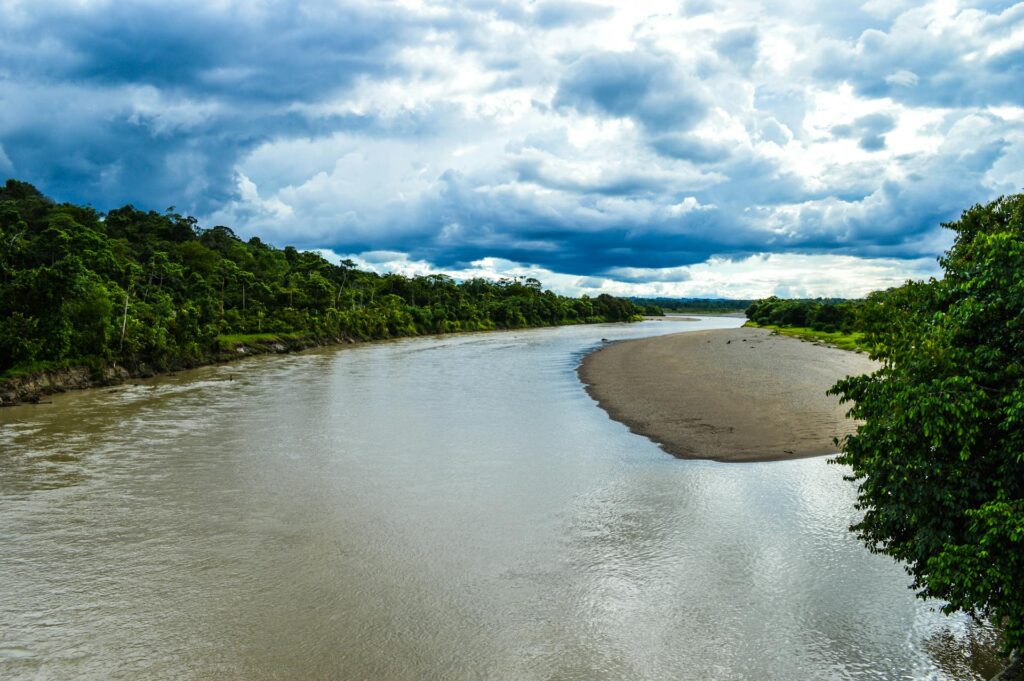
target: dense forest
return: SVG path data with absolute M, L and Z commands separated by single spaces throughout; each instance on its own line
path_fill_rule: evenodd
M 860 314 L 867 301 L 861 300 L 827 299 L 784 299 L 773 297 L 753 301 L 746 309 L 747 318 L 761 326 L 805 327 L 816 330 L 828 332 L 841 331 L 847 333 L 859 331 Z M 871 300 L 873 305 L 883 294 L 873 294 Z
M 641 310 L 629 301 L 606 295 L 573 299 L 545 291 L 536 279 L 472 280 L 457 282 L 443 275 L 409 277 L 358 270 L 350 260 L 334 265 L 316 253 L 273 247 L 254 237 L 245 242 L 223 225 L 203 230 L 195 219 L 170 212 L 140 211 L 129 205 L 103 214 L 89 207 L 55 203 L 29 184 L 10 179 L 0 190 L 0 376 L 63 366 L 113 363 L 159 370 L 203 363 L 232 343 L 272 335 L 300 335 L 323 342 L 342 339 L 367 340 L 424 334 L 634 320 Z

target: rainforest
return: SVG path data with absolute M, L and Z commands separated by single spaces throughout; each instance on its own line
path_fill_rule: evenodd
M 91 207 L 53 202 L 28 183 L 9 179 L 0 190 L 0 378 L 71 366 L 101 366 L 118 363 L 133 371 L 161 371 L 203 364 L 242 343 L 303 339 L 307 345 L 443 333 L 638 320 L 642 311 L 630 301 L 606 295 L 576 298 L 555 295 L 534 278 L 472 279 L 460 282 L 442 274 L 411 277 L 360 270 L 348 259 L 334 265 L 318 253 L 271 246 L 255 237 L 243 241 L 228 226 L 201 227 L 195 219 L 169 210 L 163 213 L 137 210 L 130 205 L 103 213 Z

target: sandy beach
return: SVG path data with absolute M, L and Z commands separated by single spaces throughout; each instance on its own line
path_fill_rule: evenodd
M 736 462 L 786 459 L 836 453 L 833 438 L 852 431 L 855 424 L 845 417 L 846 407 L 824 392 L 840 378 L 872 371 L 878 366 L 865 355 L 809 343 L 754 328 L 733 329 L 683 333 L 611 344 L 588 355 L 577 370 L 589 393 L 611 417 L 627 425 L 634 432 L 650 438 L 674 456 Z

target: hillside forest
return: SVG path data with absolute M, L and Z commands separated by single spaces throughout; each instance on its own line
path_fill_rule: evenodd
M 426 334 L 636 320 L 642 310 L 629 301 L 607 295 L 574 298 L 554 294 L 532 278 L 492 280 L 477 278 L 459 282 L 440 274 L 411 277 L 360 270 L 349 259 L 333 264 L 317 253 L 272 246 L 255 237 L 243 241 L 227 226 L 201 227 L 195 219 L 170 211 L 159 213 L 126 206 L 103 214 L 90 207 L 54 202 L 29 184 L 11 179 L 0 189 L 0 377 L 72 365 L 91 366 L 119 363 L 130 368 L 144 366 L 156 371 L 200 364 L 240 341 L 299 336 L 319 342 L 380 339 Z

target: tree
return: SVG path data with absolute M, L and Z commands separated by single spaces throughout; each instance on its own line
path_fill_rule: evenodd
M 1024 349 L 1024 193 L 966 210 L 959 221 L 943 225 L 957 232 L 954 245 L 941 261 L 945 278 L 906 286 L 870 297 L 862 321 L 882 367 L 873 374 L 841 380 L 831 391 L 853 405 L 849 415 L 864 421 L 855 434 L 845 437 L 836 463 L 850 465 L 858 485 L 858 508 L 864 511 L 864 519 L 851 528 L 873 550 L 903 561 L 920 596 L 944 599 L 946 613 L 960 610 L 989 618 L 1001 628 L 1006 649 L 1024 649 Z
M 362 271 L 349 259 L 333 265 L 316 252 L 274 248 L 255 236 L 244 242 L 227 226 L 202 229 L 194 218 L 124 207 L 101 214 L 91 208 L 52 202 L 30 185 L 11 180 L 0 187 L 0 381 L 8 374 L 51 369 L 66 365 L 97 366 L 114 361 L 128 368 L 162 369 L 189 366 L 222 356 L 232 341 L 222 338 L 257 333 L 287 333 L 315 340 L 346 338 L 371 339 L 413 334 L 594 321 L 624 321 L 636 314 L 635 305 L 610 298 L 597 314 L 579 317 L 573 300 L 542 291 L 536 279 L 499 284 L 481 279 L 460 283 L 444 275 L 409 277 Z

